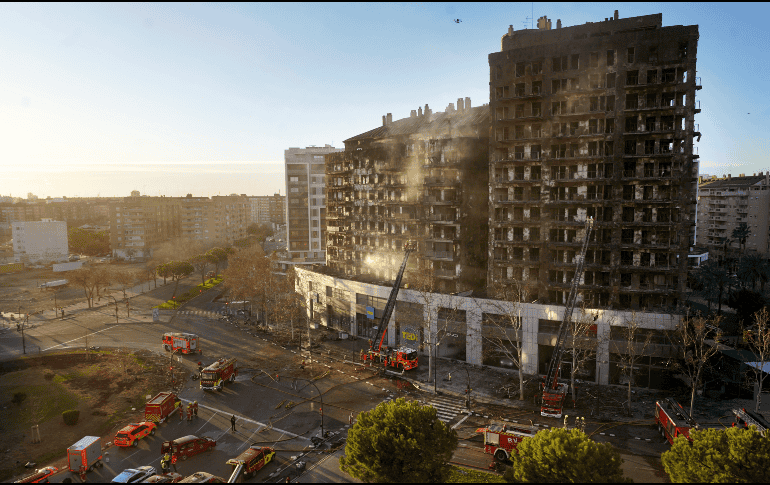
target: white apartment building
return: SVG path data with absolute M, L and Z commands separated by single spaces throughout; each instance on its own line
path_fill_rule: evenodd
M 11 223 L 12 231 L 14 258 L 16 262 L 33 263 L 66 262 L 68 257 L 68 246 L 67 223 L 63 221 L 54 221 L 50 219 L 44 219 L 40 221 L 28 222 L 15 221 Z
M 287 208 L 286 214 L 287 230 L 287 247 L 291 261 L 298 262 L 325 262 L 326 238 L 326 195 L 325 154 L 345 151 L 341 148 L 335 148 L 328 144 L 323 147 L 289 148 L 285 153 Z

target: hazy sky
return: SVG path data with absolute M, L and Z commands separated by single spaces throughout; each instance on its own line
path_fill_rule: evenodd
M 210 195 L 236 193 L 258 195 L 284 192 L 283 149 L 328 144 L 343 148 L 343 140 L 381 125 L 381 116 L 391 111 L 394 119 L 408 117 L 411 110 L 428 103 L 435 112 L 462 97 L 470 96 L 474 107 L 488 102 L 488 54 L 497 51 L 510 23 L 519 31 L 533 14 L 561 20 L 564 27 L 604 20 L 617 8 L 622 18 L 662 12 L 664 26 L 699 24 L 698 73 L 704 88 L 696 94 L 703 112 L 695 117 L 704 136 L 698 146 L 701 173 L 734 175 L 769 170 L 768 89 L 770 85 L 768 20 L 770 8 L 767 3 L 644 3 L 356 4 L 57 4 L 1 3 L 0 13 L 0 195 L 76 196 L 126 196 L 134 189 L 150 195 Z

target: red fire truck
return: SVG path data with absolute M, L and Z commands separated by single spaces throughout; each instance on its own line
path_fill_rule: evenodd
M 662 401 L 657 401 L 655 411 L 655 421 L 658 427 L 660 434 L 672 444 L 676 437 L 683 436 L 692 441 L 689 435 L 690 429 L 697 429 L 698 425 L 695 421 L 683 408 L 677 401 L 671 398 L 667 398 Z
M 770 429 L 770 423 L 760 414 L 741 408 L 743 409 L 731 409 L 736 419 L 733 423 L 733 427 L 737 426 L 745 429 L 751 426 L 755 426 L 758 432 L 764 437 L 768 436 L 767 430 Z
M 144 420 L 155 423 L 162 423 L 181 405 L 181 401 L 173 392 L 161 392 L 149 401 L 146 404 Z
M 165 350 L 173 352 L 177 351 L 186 354 L 201 352 L 199 345 L 199 338 L 196 334 L 173 332 L 163 334 L 162 341 Z
M 228 381 L 233 382 L 238 372 L 236 365 L 237 361 L 235 358 L 221 358 L 205 368 L 201 371 L 200 388 L 204 390 L 222 390 L 225 382 Z
M 534 426 L 515 424 L 496 424 L 483 428 L 476 429 L 476 433 L 484 433 L 484 449 L 485 453 L 492 454 L 496 460 L 503 462 L 507 460 L 516 449 L 519 442 L 526 438 L 534 436 L 540 429 Z

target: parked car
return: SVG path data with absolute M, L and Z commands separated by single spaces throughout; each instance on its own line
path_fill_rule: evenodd
M 156 474 L 156 469 L 151 466 L 142 466 L 135 469 L 126 469 L 118 475 L 111 481 L 114 483 L 133 483 L 138 482 Z
M 116 446 L 121 447 L 137 446 L 140 439 L 149 435 L 154 437 L 157 426 L 155 423 L 148 421 L 143 421 L 145 422 L 131 423 L 118 431 L 113 442 Z
M 165 474 L 159 475 L 160 474 L 153 475 L 145 479 L 140 483 L 177 483 L 183 478 L 181 474 L 174 472 L 170 472 Z
M 208 437 L 197 437 L 193 435 L 188 436 L 170 441 L 164 442 L 161 447 L 161 455 L 168 453 L 179 460 L 185 461 L 189 457 L 194 456 L 205 451 L 212 451 L 216 445 L 216 441 Z
M 228 481 L 224 479 L 206 472 L 197 472 L 182 479 L 179 483 L 225 483 Z

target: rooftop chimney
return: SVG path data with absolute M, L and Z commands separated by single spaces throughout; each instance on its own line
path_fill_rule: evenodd
M 560 29 L 562 27 L 561 22 L 561 20 L 559 19 L 557 19 L 557 29 Z
M 428 104 L 426 102 L 424 112 L 425 116 L 429 116 L 431 113 L 431 111 Z
M 450 113 L 455 111 L 454 103 L 449 103 L 446 109 L 445 110 L 446 113 Z
M 464 105 L 463 98 L 458 98 L 457 103 L 457 111 L 463 111 L 464 109 Z
M 728 181 L 729 180 L 731 180 L 731 174 L 727 174 Z
M 420 117 L 424 116 L 423 115 L 422 107 L 418 107 L 418 116 Z
M 614 20 L 618 20 L 619 18 L 619 14 L 618 10 L 615 10 L 614 13 Z
M 470 110 L 471 108 L 471 101 L 470 97 L 465 97 L 464 108 L 466 110 Z
M 387 125 L 392 124 L 392 113 L 387 113 Z
M 410 115 L 410 117 L 416 117 L 417 113 L 416 110 L 411 110 Z
M 538 29 L 543 30 L 551 30 L 551 21 L 547 19 L 547 15 L 539 18 L 537 23 Z
M 386 126 L 386 117 L 384 114 L 382 117 L 382 126 Z
M 513 35 L 514 30 L 512 25 L 509 25 L 508 34 L 509 35 Z

